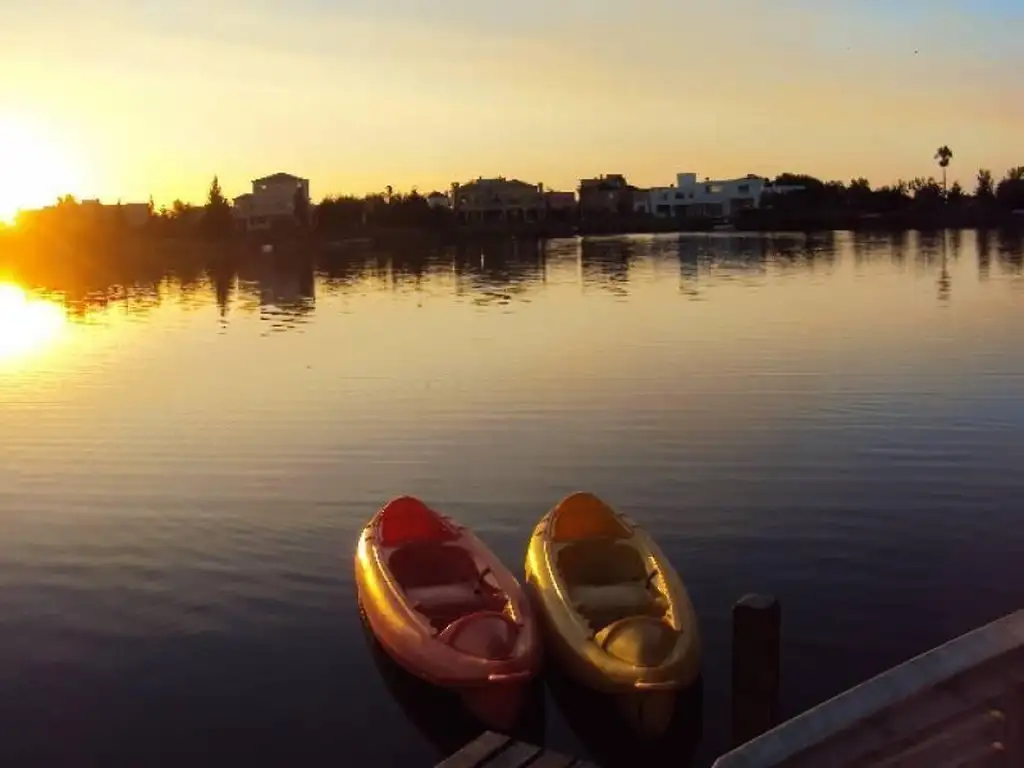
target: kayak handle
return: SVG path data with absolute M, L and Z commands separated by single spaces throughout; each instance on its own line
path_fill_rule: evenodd
M 645 582 L 645 588 L 650 588 L 651 585 L 655 578 L 659 576 L 659 571 L 656 567 L 648 576 L 647 580 Z

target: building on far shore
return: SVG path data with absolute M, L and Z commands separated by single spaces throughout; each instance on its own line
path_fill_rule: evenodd
M 432 209 L 447 209 L 451 208 L 451 198 L 446 194 L 438 191 L 434 191 L 429 194 L 425 198 L 428 206 Z
M 296 211 L 295 207 L 297 198 L 304 198 L 308 210 L 311 210 L 309 188 L 309 180 L 283 172 L 252 180 L 252 191 L 233 198 L 232 214 L 238 228 L 246 232 L 272 229 L 275 225 L 283 223 L 290 224 L 294 222 Z
M 715 180 L 706 178 L 702 181 L 698 181 L 696 172 L 677 173 L 677 183 L 673 186 L 651 188 L 634 192 L 633 210 L 638 213 L 652 214 L 661 217 L 692 218 L 728 218 L 743 210 L 760 207 L 763 195 L 767 192 L 784 193 L 794 191 L 799 187 L 773 187 L 768 179 L 752 174 L 737 179 Z
M 565 219 L 570 217 L 575 213 L 578 204 L 575 192 L 555 191 L 546 191 L 544 194 L 544 202 L 549 216 L 556 216 L 561 219 Z
M 543 221 L 552 211 L 562 212 L 575 206 L 575 193 L 546 191 L 542 183 L 534 184 L 498 176 L 490 179 L 482 178 L 463 184 L 453 182 L 450 195 L 451 206 L 461 223 L 511 222 L 533 223 Z
M 631 213 L 634 209 L 634 194 L 635 188 L 629 185 L 623 174 L 610 174 L 592 178 L 581 179 L 578 190 L 580 218 L 598 217 Z

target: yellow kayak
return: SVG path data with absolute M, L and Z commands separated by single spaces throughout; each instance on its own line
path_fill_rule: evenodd
M 617 696 L 644 731 L 657 730 L 668 723 L 654 723 L 671 717 L 672 697 L 698 679 L 700 663 L 700 642 L 696 616 L 684 585 L 668 559 L 650 537 L 628 517 L 619 514 L 590 493 L 574 493 L 562 501 L 540 520 L 531 536 L 525 568 L 526 580 L 543 619 L 552 656 L 569 678 L 590 689 Z

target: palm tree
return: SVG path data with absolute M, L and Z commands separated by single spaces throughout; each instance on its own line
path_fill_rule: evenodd
M 945 198 L 946 192 L 946 170 L 953 156 L 952 150 L 946 145 L 942 145 L 936 152 L 934 158 L 942 169 L 943 177 L 943 193 Z

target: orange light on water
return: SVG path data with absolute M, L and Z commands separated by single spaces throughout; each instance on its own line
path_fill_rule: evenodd
M 16 284 L 0 283 L 0 367 L 42 351 L 54 343 L 63 333 L 68 323 L 64 308 L 54 302 L 30 296 Z

